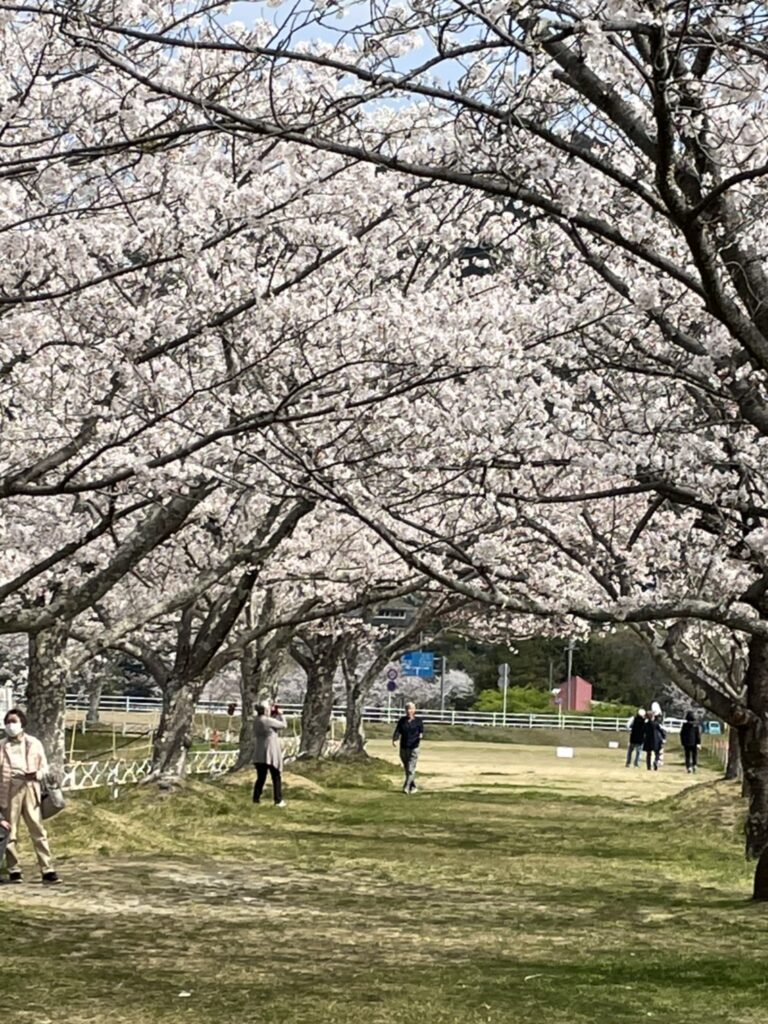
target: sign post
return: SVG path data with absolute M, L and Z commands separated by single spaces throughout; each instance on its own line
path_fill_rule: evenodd
M 503 696 L 502 719 L 502 725 L 506 727 L 507 705 L 507 697 L 509 678 L 509 664 L 503 663 L 498 666 L 498 685 L 502 692 Z
M 555 703 L 556 703 L 558 707 L 559 727 L 562 731 L 563 727 L 563 715 L 562 698 L 559 694 L 555 699 Z
M 391 725 L 391 705 L 392 695 L 397 689 L 397 682 L 399 675 L 399 669 L 395 666 L 390 664 L 385 673 L 387 681 L 387 723 Z

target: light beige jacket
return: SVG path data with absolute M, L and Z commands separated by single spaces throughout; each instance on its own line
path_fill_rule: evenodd
M 44 748 L 40 740 L 24 732 L 20 741 L 24 747 L 26 767 L 27 772 L 34 773 L 37 781 L 30 783 L 34 788 L 39 804 L 40 798 L 40 788 L 39 781 L 48 773 L 48 764 Z M 11 780 L 12 774 L 11 763 L 7 748 L 11 740 L 5 737 L 0 743 L 0 811 L 7 815 L 10 803 Z
M 282 747 L 276 731 L 286 729 L 286 723 L 282 717 L 271 717 L 264 715 L 257 715 L 253 725 L 254 745 L 254 763 L 260 763 L 270 765 L 281 771 L 283 767 L 283 756 Z

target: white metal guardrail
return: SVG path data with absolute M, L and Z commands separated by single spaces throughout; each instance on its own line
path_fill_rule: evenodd
M 505 716 L 500 712 L 463 711 L 419 708 L 418 714 L 427 723 L 437 724 L 526 728 L 567 729 L 590 731 L 626 731 L 627 717 L 614 717 L 560 714 L 554 713 L 509 713 Z M 159 698 L 131 697 L 105 694 L 100 701 L 99 710 L 106 712 L 159 714 L 162 706 Z M 402 712 L 398 707 L 364 707 L 363 721 L 394 723 Z M 202 701 L 195 707 L 198 714 L 227 715 L 228 702 Z M 89 704 L 87 695 L 67 695 L 66 704 L 69 709 L 87 711 Z M 282 712 L 291 717 L 300 716 L 301 704 L 281 705 Z M 345 706 L 335 706 L 332 711 L 333 719 L 345 719 Z M 665 725 L 671 732 L 679 729 L 678 720 L 666 720 Z

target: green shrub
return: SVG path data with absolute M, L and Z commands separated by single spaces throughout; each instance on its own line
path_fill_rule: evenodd
M 511 714 L 516 713 L 556 713 L 556 709 L 553 704 L 549 692 L 530 686 L 513 686 L 508 688 L 507 697 L 507 712 Z M 503 702 L 502 692 L 496 688 L 481 690 L 473 710 L 491 712 L 502 712 Z

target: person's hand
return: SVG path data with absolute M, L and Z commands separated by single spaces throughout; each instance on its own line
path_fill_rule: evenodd
M 10 822 L 3 818 L 0 818 L 0 827 L 1 827 L 10 832 L 11 828 Z
M 393 739 L 392 742 L 392 746 L 395 747 L 396 747 L 397 743 L 396 740 Z

